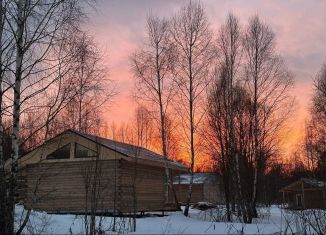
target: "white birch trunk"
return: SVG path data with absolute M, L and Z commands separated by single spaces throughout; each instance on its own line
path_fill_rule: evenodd
M 11 214 L 12 218 L 11 219 L 11 233 L 14 233 L 14 226 L 15 206 L 14 208 L 15 200 L 16 185 L 18 166 L 19 149 L 20 135 L 20 107 L 21 101 L 20 99 L 22 74 L 23 50 L 23 39 L 24 25 L 25 23 L 23 17 L 24 0 L 19 0 L 17 3 L 17 19 L 16 42 L 16 60 L 15 77 L 14 92 L 13 115 L 13 126 L 11 140 L 12 140 L 11 155 L 11 160 L 12 162 L 11 167 L 10 198 Z
M 2 83 L 3 79 L 3 72 L 2 57 L 2 53 L 3 47 L 2 47 L 3 17 L 4 12 L 3 5 L 3 0 L 0 0 L 0 48 L 1 52 L 0 57 L 0 200 L 1 198 L 0 207 L 0 234 L 4 234 L 7 221 L 4 215 L 6 214 L 6 184 L 4 166 L 3 142 L 3 125 L 2 121 L 3 111 L 2 107 L 3 97 Z

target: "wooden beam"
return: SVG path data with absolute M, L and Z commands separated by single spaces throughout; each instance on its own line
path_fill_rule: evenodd
M 305 191 L 304 187 L 304 183 L 302 179 L 301 181 L 302 193 L 302 199 L 303 203 L 302 201 L 303 209 L 305 209 L 305 195 L 304 191 Z
M 323 191 L 323 205 L 325 210 L 326 208 L 326 194 L 325 196 L 326 192 L 325 194 L 325 188 Z

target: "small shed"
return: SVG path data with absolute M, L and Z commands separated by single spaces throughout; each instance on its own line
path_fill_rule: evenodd
M 283 201 L 287 206 L 287 208 L 292 209 L 326 209 L 326 182 L 313 179 L 302 178 L 281 189 L 280 191 L 283 197 Z
M 194 173 L 194 177 L 193 181 L 191 203 L 204 202 L 217 203 L 215 204 L 223 203 L 223 186 L 222 179 L 220 175 L 216 173 Z M 191 174 L 182 174 L 174 177 L 173 183 L 176 194 L 178 199 L 180 203 L 186 203 L 188 195 L 188 192 L 190 181 Z
M 170 210 L 176 209 L 172 202 L 164 202 L 164 192 L 165 162 L 161 155 L 144 148 L 73 130 L 67 130 L 23 156 L 19 159 L 18 200 L 22 202 L 25 207 L 55 213 L 86 213 L 90 212 L 103 213 L 127 213 Z M 169 161 L 167 163 L 171 177 L 188 172 L 188 168 L 179 162 Z

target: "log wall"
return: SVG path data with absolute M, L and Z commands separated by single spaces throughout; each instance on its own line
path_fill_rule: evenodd
M 284 192 L 284 197 L 285 201 L 288 205 L 289 210 L 290 209 L 303 209 L 303 206 L 306 209 L 326 209 L 326 189 L 325 191 L 321 190 L 305 190 L 304 193 L 304 198 L 302 197 L 303 201 L 304 199 L 303 205 L 302 207 L 298 207 L 296 195 L 298 194 L 303 195 L 301 191 L 295 192 Z
M 187 201 L 188 196 L 189 184 L 174 184 L 174 186 L 177 196 L 179 202 L 182 203 L 186 203 Z M 204 200 L 204 188 L 203 184 L 193 184 L 192 187 L 191 203 L 194 203 L 199 202 Z
M 203 201 L 212 203 L 216 203 L 220 204 L 224 202 L 223 187 L 223 185 L 219 183 L 216 182 L 215 184 L 213 183 L 208 183 L 203 185 L 203 193 L 204 191 Z
M 120 180 L 121 184 L 121 188 L 120 192 L 121 198 L 121 207 L 123 211 L 128 211 L 132 213 L 135 210 L 140 212 L 145 211 L 160 211 L 166 209 L 164 206 L 164 179 L 165 173 L 164 168 L 157 167 L 153 166 L 144 165 L 133 162 L 122 161 Z M 137 195 L 134 199 L 133 195 Z
M 193 184 L 192 189 L 191 203 L 195 203 L 204 201 L 205 202 L 216 203 L 221 204 L 219 203 L 223 203 L 224 199 L 222 185 L 218 183 L 214 182 L 213 183 L 195 184 Z M 174 185 L 179 202 L 184 203 L 188 202 L 187 201 L 189 186 L 189 184 L 174 184 Z
M 55 213 L 78 213 L 91 212 L 92 208 L 99 213 L 121 213 L 130 214 L 137 212 L 171 210 L 176 208 L 166 208 L 164 202 L 164 168 L 140 164 L 119 159 L 121 160 L 99 160 L 97 166 L 95 160 L 83 161 L 60 162 L 29 164 L 26 167 L 25 207 Z M 93 196 L 92 192 L 96 192 L 96 201 Z M 93 173 L 96 168 L 98 174 Z
M 66 162 L 31 164 L 27 166 L 27 199 L 25 205 L 26 207 L 49 212 L 72 213 L 81 213 L 86 211 L 90 212 L 92 207 L 101 212 L 112 212 L 114 208 L 114 203 L 116 199 L 117 177 L 119 168 L 117 166 L 120 162 L 113 160 L 99 161 L 100 164 L 96 165 L 96 161 Z M 92 173 L 97 166 L 97 174 Z M 99 203 L 96 205 L 90 201 Z M 97 200 L 91 200 L 95 198 Z
M 304 192 L 305 208 L 326 209 L 326 199 L 325 201 L 323 190 L 307 190 Z
M 18 203 L 24 203 L 24 201 L 27 195 L 27 183 L 26 172 L 26 168 L 21 168 L 23 169 L 20 169 L 17 176 L 16 184 L 16 194 L 15 201 Z

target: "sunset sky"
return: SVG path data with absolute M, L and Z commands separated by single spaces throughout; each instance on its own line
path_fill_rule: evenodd
M 312 82 L 315 75 L 326 60 L 326 32 L 325 28 L 326 16 L 326 1 L 322 0 L 309 1 L 303 0 L 293 0 L 289 1 L 277 0 L 272 1 L 244 0 L 221 1 L 213 0 L 202 0 L 210 21 L 212 30 L 217 32 L 220 25 L 224 22 L 228 12 L 232 12 L 238 16 L 242 25 L 246 25 L 248 18 L 256 14 L 273 28 L 276 34 L 278 52 L 282 55 L 295 78 L 295 84 L 294 93 L 296 97 L 295 112 L 288 124 L 288 129 L 284 136 L 283 151 L 289 154 L 299 142 L 303 135 L 304 122 L 307 116 L 308 108 L 312 91 Z M 149 12 L 164 17 L 169 17 L 188 1 L 180 0 L 99 0 L 95 11 L 91 9 L 87 29 L 97 42 L 105 55 L 105 62 L 109 69 L 110 78 L 115 80 L 119 94 L 110 108 L 106 113 L 107 123 L 116 122 L 114 123 L 127 122 L 132 118 L 134 107 L 131 95 L 134 85 L 128 57 L 145 39 L 145 26 L 146 18 Z

